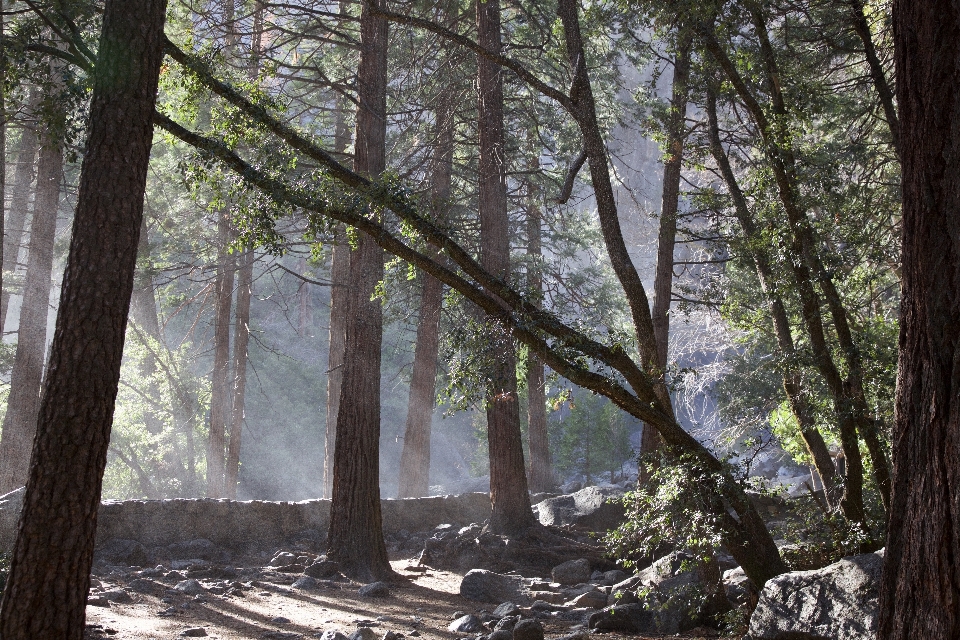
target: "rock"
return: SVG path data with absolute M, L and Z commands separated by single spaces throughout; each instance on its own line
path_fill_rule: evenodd
M 292 621 L 285 617 L 281 616 L 277 616 L 270 619 L 269 622 L 273 624 L 288 624 Z
M 541 601 L 553 604 L 563 604 L 567 598 L 564 594 L 550 591 L 531 591 L 530 596 L 536 601 Z
M 733 604 L 739 606 L 755 603 L 758 595 L 755 586 L 745 573 L 741 567 L 736 568 L 725 571 L 722 578 L 724 588 L 727 599 Z
M 520 598 L 521 579 L 517 577 L 504 575 L 481 569 L 471 569 L 462 579 L 459 591 L 462 596 L 470 600 L 494 603 L 500 603 L 514 601 Z
M 110 607 L 110 603 L 107 599 L 99 595 L 95 596 L 88 596 L 86 603 L 88 606 L 92 606 L 108 608 Z
M 391 630 L 386 632 L 383 636 L 381 640 L 400 640 L 403 638 L 402 634 L 399 634 Z
M 365 626 L 360 627 L 349 636 L 349 640 L 380 640 L 378 634 L 372 629 Z
M 554 581 L 561 584 L 572 585 L 585 582 L 590 579 L 591 573 L 590 564 L 587 559 L 581 558 L 562 563 L 552 569 L 551 574 Z
M 605 593 L 597 591 L 592 591 L 581 594 L 569 602 L 568 605 L 578 608 L 584 607 L 596 609 L 600 609 L 606 606 L 607 602 L 607 596 Z
M 504 602 L 495 609 L 492 614 L 495 618 L 501 619 L 510 616 L 517 615 L 520 611 L 520 607 L 512 602 Z
M 136 578 L 128 584 L 128 589 L 138 593 L 150 594 L 160 589 L 160 585 L 152 580 L 145 578 Z
M 307 590 L 317 589 L 319 586 L 318 582 L 315 578 L 305 575 L 298 578 L 291 586 L 296 589 Z
M 336 630 L 328 630 L 323 632 L 320 636 L 320 640 L 349 640 L 348 636 Z
M 520 615 L 512 615 L 500 619 L 493 628 L 494 631 L 499 631 L 503 630 L 512 632 L 513 628 L 520 619 Z
M 617 584 L 628 578 L 627 574 L 623 571 L 614 569 L 616 570 L 605 571 L 603 575 L 603 584 L 610 586 Z
M 648 611 L 640 603 L 634 603 L 608 607 L 591 615 L 587 624 L 593 630 L 610 631 L 646 632 L 655 627 L 652 612 Z
M 487 640 L 512 640 L 513 638 L 511 631 L 503 629 L 499 630 L 496 630 L 488 636 L 487 635 Z
M 883 550 L 875 553 L 847 557 L 822 569 L 787 573 L 771 579 L 764 585 L 756 608 L 750 619 L 749 634 L 755 640 L 772 640 L 789 637 L 799 640 L 826 638 L 833 640 L 867 640 L 876 636 L 878 612 L 878 583 L 883 562 Z
M 375 582 L 363 586 L 358 590 L 358 594 L 363 597 L 374 597 L 372 598 L 386 597 L 390 595 L 390 591 L 388 585 L 383 582 Z
M 306 575 L 315 578 L 322 579 L 334 577 L 339 575 L 339 566 L 336 562 L 325 560 L 321 560 L 306 567 L 302 572 Z
M 576 631 L 567 635 L 561 636 L 555 640 L 591 640 L 589 633 L 581 630 L 582 631 Z
M 522 619 L 513 627 L 513 640 L 544 640 L 544 631 L 543 626 L 539 621 L 530 619 Z
M 95 551 L 94 562 L 98 564 L 104 563 L 142 566 L 148 564 L 149 559 L 145 547 L 135 540 L 112 538 L 99 545 Z
M 483 631 L 483 625 L 480 619 L 472 614 L 467 614 L 455 620 L 448 625 L 448 631 L 455 633 L 473 633 Z
M 98 594 L 103 598 L 110 602 L 121 603 L 121 604 L 132 603 L 133 599 L 128 592 L 122 589 L 111 589 Z
M 206 637 L 208 632 L 202 627 L 195 627 L 183 630 L 179 635 L 185 637 Z
M 206 589 L 195 579 L 189 579 L 178 582 L 174 588 L 178 591 L 190 595 L 201 595 L 206 593 Z
M 163 577 L 164 580 L 170 582 L 179 582 L 186 579 L 186 575 L 181 572 L 176 570 L 174 570 L 165 574 Z
M 543 525 L 575 525 L 593 531 L 607 531 L 618 526 L 625 520 L 625 511 L 623 505 L 617 501 L 609 502 L 622 495 L 622 491 L 610 488 L 587 487 L 569 495 L 564 495 L 545 500 L 537 504 L 537 516 Z
M 284 573 L 302 573 L 305 569 L 304 564 L 294 563 L 280 566 L 275 568 L 276 571 Z
M 279 552 L 272 558 L 268 564 L 271 567 L 278 567 L 295 563 L 296 561 L 296 555 L 289 552 Z

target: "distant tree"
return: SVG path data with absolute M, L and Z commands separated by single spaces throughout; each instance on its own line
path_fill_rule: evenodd
M 894 35 L 896 44 L 897 100 L 900 111 L 903 206 L 903 235 L 900 355 L 893 440 L 893 488 L 880 597 L 879 639 L 900 640 L 919 638 L 954 638 L 960 636 L 960 504 L 955 493 L 960 483 L 960 393 L 958 371 L 960 360 L 960 129 L 956 128 L 960 115 L 960 8 L 954 2 L 907 2 L 899 0 L 894 3 Z
M 0 611 L 0 635 L 7 640 L 34 640 L 38 638 L 82 640 L 102 479 L 106 462 L 134 276 L 149 158 L 153 135 L 152 124 L 164 43 L 165 0 L 144 0 L 133 4 L 124 0 L 106 0 L 94 74 L 89 131 L 80 179 L 78 201 L 54 336 L 16 544 Z

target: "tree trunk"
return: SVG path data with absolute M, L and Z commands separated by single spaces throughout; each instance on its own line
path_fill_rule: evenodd
M 690 69 L 690 41 L 687 37 L 680 45 L 675 57 L 670 112 L 667 119 L 667 149 L 664 163 L 661 208 L 656 269 L 654 284 L 654 300 L 652 314 L 652 321 L 657 353 L 657 364 L 661 375 L 665 376 L 668 360 L 670 312 L 674 274 L 674 261 L 684 144 L 686 134 L 685 127 Z M 662 440 L 654 427 L 644 425 L 641 437 L 641 455 L 656 453 L 662 446 Z M 640 482 L 645 483 L 650 480 L 644 467 L 640 474 Z
M 239 257 L 239 264 L 235 313 L 235 326 L 233 356 L 233 368 L 234 376 L 232 388 L 231 418 L 225 470 L 224 497 L 236 500 L 244 413 L 246 374 L 248 355 L 250 306 L 251 302 L 254 258 L 254 250 L 246 249 Z
M 514 345 L 508 333 L 491 339 L 490 351 L 496 362 L 491 363 L 490 384 L 486 399 L 486 409 L 492 510 L 489 528 L 493 533 L 510 534 L 519 533 L 536 524 L 531 508 L 523 455 Z M 508 279 L 510 266 L 509 225 L 506 196 L 502 70 L 494 63 L 478 55 L 479 180 L 480 262 L 490 273 L 504 280 Z M 501 52 L 500 0 L 477 0 L 478 44 L 491 51 Z
M 350 256 L 351 283 L 347 293 L 346 347 L 340 404 L 337 418 L 333 484 L 328 541 L 328 556 L 339 563 L 345 575 L 358 580 L 375 580 L 393 577 L 383 538 L 379 482 L 380 378 L 382 327 L 382 307 L 379 299 L 372 299 L 377 285 L 383 278 L 383 253 L 379 246 L 365 234 L 360 234 L 357 247 Z M 377 178 L 385 167 L 386 106 L 388 23 L 382 18 L 373 16 L 365 3 L 360 18 L 361 50 L 358 77 L 358 95 L 360 106 L 357 116 L 355 170 L 365 176 Z
M 153 136 L 152 123 L 163 44 L 164 0 L 106 0 L 90 112 L 90 128 L 81 173 L 78 200 L 54 338 L 16 544 L 0 611 L 0 635 L 6 640 L 35 640 L 39 638 L 82 640 L 97 515 L 116 396 L 135 267 L 149 154 Z
M 893 9 L 898 102 L 902 126 L 903 206 L 903 284 L 901 304 L 900 347 L 894 431 L 892 499 L 880 596 L 879 639 L 960 638 L 960 502 L 956 497 L 960 481 L 960 244 L 960 131 L 955 124 L 960 120 L 960 6 L 946 1 L 915 3 L 896 0 Z
M 218 261 L 215 284 L 216 303 L 214 323 L 214 359 L 212 376 L 210 413 L 206 460 L 207 498 L 223 498 L 225 464 L 226 430 L 230 407 L 229 363 L 230 355 L 230 321 L 236 265 L 236 256 L 228 250 L 232 234 L 230 214 L 222 210 L 218 214 Z
M 881 62 L 877 54 L 869 24 L 865 12 L 864 0 L 849 0 L 853 28 L 864 48 L 864 53 L 874 87 L 881 104 L 890 131 L 892 144 L 896 153 L 900 156 L 900 125 L 893 94 Z
M 407 416 L 400 462 L 398 498 L 425 496 L 429 494 L 429 478 L 432 417 L 435 403 L 437 364 L 439 348 L 439 328 L 443 297 L 443 284 L 428 274 L 423 274 L 423 284 L 412 375 L 408 400 Z M 431 177 L 431 209 L 435 220 L 445 220 L 451 191 L 452 169 L 454 145 L 454 111 L 448 100 L 441 99 L 436 114 L 436 139 Z
M 24 485 L 27 479 L 29 460 L 36 430 L 45 357 L 56 223 L 59 206 L 63 156 L 59 142 L 52 139 L 45 130 L 42 135 L 35 205 L 31 227 L 26 279 L 21 309 L 16 356 L 11 376 L 11 387 L 0 442 L 0 493 L 5 493 Z
M 26 231 L 25 224 L 28 212 L 31 187 L 36 174 L 36 161 L 39 148 L 39 140 L 35 129 L 28 124 L 22 128 L 21 137 L 17 147 L 13 185 L 11 189 L 10 209 L 6 220 L 3 244 L 2 268 L 5 278 L 14 273 L 17 267 L 19 255 Z M 7 327 L 5 321 L 9 305 L 9 283 L 0 295 L 0 333 Z M 39 91 L 32 89 L 28 102 L 28 111 L 33 112 L 39 101 Z

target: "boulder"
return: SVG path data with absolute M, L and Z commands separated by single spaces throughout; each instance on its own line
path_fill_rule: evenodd
M 472 614 L 468 614 L 458 618 L 448 625 L 448 631 L 455 633 L 475 633 L 483 630 L 483 624 L 481 620 Z
M 101 563 L 118 564 L 130 566 L 142 566 L 148 564 L 148 556 L 144 546 L 136 540 L 112 538 L 99 545 L 95 551 L 94 560 L 97 564 Z
M 878 611 L 878 585 L 883 562 L 883 550 L 875 553 L 847 557 L 822 569 L 787 573 L 771 579 L 764 585 L 757 606 L 750 619 L 749 636 L 755 640 L 818 640 L 825 637 L 834 640 L 871 640 L 876 636 Z
M 588 608 L 599 609 L 605 607 L 607 602 L 607 594 L 597 591 L 592 591 L 581 594 L 566 604 L 575 608 Z
M 592 630 L 605 631 L 649 632 L 656 627 L 653 613 L 645 609 L 643 605 L 638 603 L 618 605 L 608 607 L 591 615 L 587 624 Z
M 363 597 L 371 597 L 375 598 L 386 597 L 390 595 L 390 591 L 387 584 L 383 582 L 375 582 L 361 586 L 357 593 Z
M 324 579 L 334 577 L 339 575 L 339 564 L 333 561 L 321 560 L 308 565 L 303 571 L 304 574 L 313 578 Z
M 513 628 L 513 640 L 544 640 L 544 630 L 543 626 L 539 621 L 531 619 L 520 619 Z
M 206 593 L 206 589 L 195 579 L 187 579 L 177 583 L 174 589 L 188 595 L 200 595 Z
M 295 589 L 306 590 L 318 589 L 319 585 L 318 581 L 314 578 L 305 574 L 292 583 L 291 587 Z
M 587 487 L 569 495 L 564 495 L 542 501 L 537 506 L 537 516 L 543 525 L 575 525 L 593 531 L 607 531 L 618 526 L 625 520 L 625 511 L 623 505 L 617 501 L 609 502 L 613 498 L 619 498 L 623 492 L 615 488 Z
M 735 568 L 724 571 L 722 580 L 726 596 L 729 601 L 736 606 L 749 605 L 751 609 L 758 595 L 755 585 L 746 575 L 744 571 L 740 566 Z
M 505 602 L 496 607 L 492 614 L 496 618 L 501 619 L 510 616 L 517 615 L 520 611 L 519 606 L 511 602 Z
M 470 600 L 493 603 L 499 603 L 517 601 L 521 598 L 521 577 L 504 575 L 481 569 L 471 569 L 462 579 L 459 591 L 462 596 Z
M 496 630 L 488 636 L 487 635 L 487 640 L 513 640 L 513 636 L 511 631 L 504 629 Z
M 562 563 L 552 569 L 551 574 L 554 581 L 561 584 L 572 585 L 583 583 L 590 579 L 591 573 L 590 564 L 587 559 L 581 558 Z

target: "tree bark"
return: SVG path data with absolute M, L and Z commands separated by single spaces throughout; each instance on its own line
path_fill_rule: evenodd
M 690 39 L 686 38 L 680 44 L 674 60 L 674 70 L 670 111 L 667 120 L 667 149 L 664 163 L 661 208 L 656 269 L 654 284 L 654 300 L 652 314 L 652 323 L 657 352 L 657 364 L 661 375 L 665 376 L 668 360 L 670 313 L 674 272 L 674 253 L 676 241 L 680 186 L 685 136 L 685 127 L 690 69 Z M 644 424 L 641 437 L 641 455 L 656 453 L 662 446 L 662 441 L 656 429 Z M 640 475 L 640 481 L 646 483 L 649 479 L 644 467 Z
M 383 252 L 373 239 L 361 232 L 356 249 L 350 255 L 351 285 L 347 292 L 346 348 L 340 404 L 337 418 L 333 484 L 328 541 L 328 556 L 339 563 L 345 575 L 358 580 L 390 579 L 395 575 L 390 567 L 383 538 L 379 480 L 380 398 L 382 307 L 379 299 L 373 299 L 377 284 L 383 279 Z M 355 171 L 375 179 L 385 170 L 386 108 L 388 22 L 373 15 L 365 2 L 360 17 L 361 50 L 358 74 L 358 95 L 360 107 L 357 113 Z
M 0 612 L 0 635 L 6 640 L 34 640 L 38 638 L 82 640 L 97 515 L 116 396 L 135 267 L 148 160 L 153 136 L 152 123 L 163 44 L 164 0 L 106 0 L 90 112 L 90 128 L 81 173 L 78 201 L 55 331 L 17 539 Z
M 890 131 L 892 144 L 897 155 L 900 156 L 900 125 L 892 90 L 876 50 L 869 24 L 865 13 L 864 0 L 849 0 L 849 6 L 851 10 L 851 19 L 854 31 L 860 39 L 864 49 L 864 55 L 870 72 L 870 76 L 883 110 Z
M 6 220 L 3 244 L 2 271 L 6 278 L 16 271 L 20 251 L 26 231 L 26 222 L 32 185 L 36 174 L 36 161 L 39 148 L 39 140 L 35 127 L 25 123 L 21 133 L 21 138 L 17 146 L 13 184 L 10 190 L 11 195 L 9 212 Z M 0 295 L 0 333 L 6 328 L 5 320 L 9 307 L 10 291 L 9 283 Z M 33 112 L 39 101 L 39 90 L 32 89 L 28 101 L 28 112 Z
M 897 94 L 902 126 L 903 206 L 903 268 L 899 362 L 895 408 L 892 498 L 880 595 L 879 639 L 960 638 L 960 501 L 956 495 L 960 484 L 960 200 L 960 132 L 956 125 L 960 118 L 960 6 L 944 0 L 919 3 L 897 0 L 893 6 Z
M 236 269 L 236 256 L 228 250 L 232 239 L 232 227 L 229 213 L 221 210 L 218 214 L 218 255 L 215 285 L 214 344 L 214 358 L 212 376 L 210 414 L 206 458 L 206 495 L 210 498 L 221 498 L 224 494 L 226 431 L 230 410 L 229 362 L 230 358 L 230 319 L 233 300 L 234 276 Z
M 233 354 L 233 376 L 231 411 L 231 417 L 225 469 L 224 498 L 236 499 L 239 474 L 240 458 L 244 412 L 246 373 L 248 357 L 250 307 L 252 294 L 254 251 L 248 248 L 239 255 L 239 262 L 235 316 L 235 326 Z
M 11 376 L 11 387 L 0 442 L 0 493 L 6 493 L 24 485 L 27 479 L 31 450 L 36 432 L 45 357 L 56 224 L 60 198 L 63 155 L 61 145 L 45 130 L 42 135 L 38 171 L 36 199 L 31 228 L 26 278 L 21 308 L 16 355 Z
M 443 298 L 443 284 L 428 274 L 422 274 L 423 282 L 413 368 L 408 399 L 407 415 L 400 463 L 398 498 L 418 497 L 429 495 L 429 480 L 432 419 L 435 403 L 437 364 L 439 349 L 439 329 Z M 445 220 L 451 191 L 455 125 L 453 108 L 449 100 L 441 99 L 436 114 L 436 139 L 431 176 L 431 207 L 434 219 Z
M 536 524 L 531 509 L 523 453 L 517 385 L 515 348 L 511 337 L 507 334 L 491 338 L 490 353 L 495 362 L 490 363 L 490 387 L 487 392 L 486 409 L 492 510 L 489 531 L 502 534 L 517 534 Z M 504 168 L 505 162 L 502 72 L 501 67 L 478 55 L 479 181 L 480 263 L 492 274 L 504 280 L 509 279 L 510 261 L 509 226 Z M 477 0 L 478 41 L 484 48 L 499 53 L 501 48 L 500 0 Z

